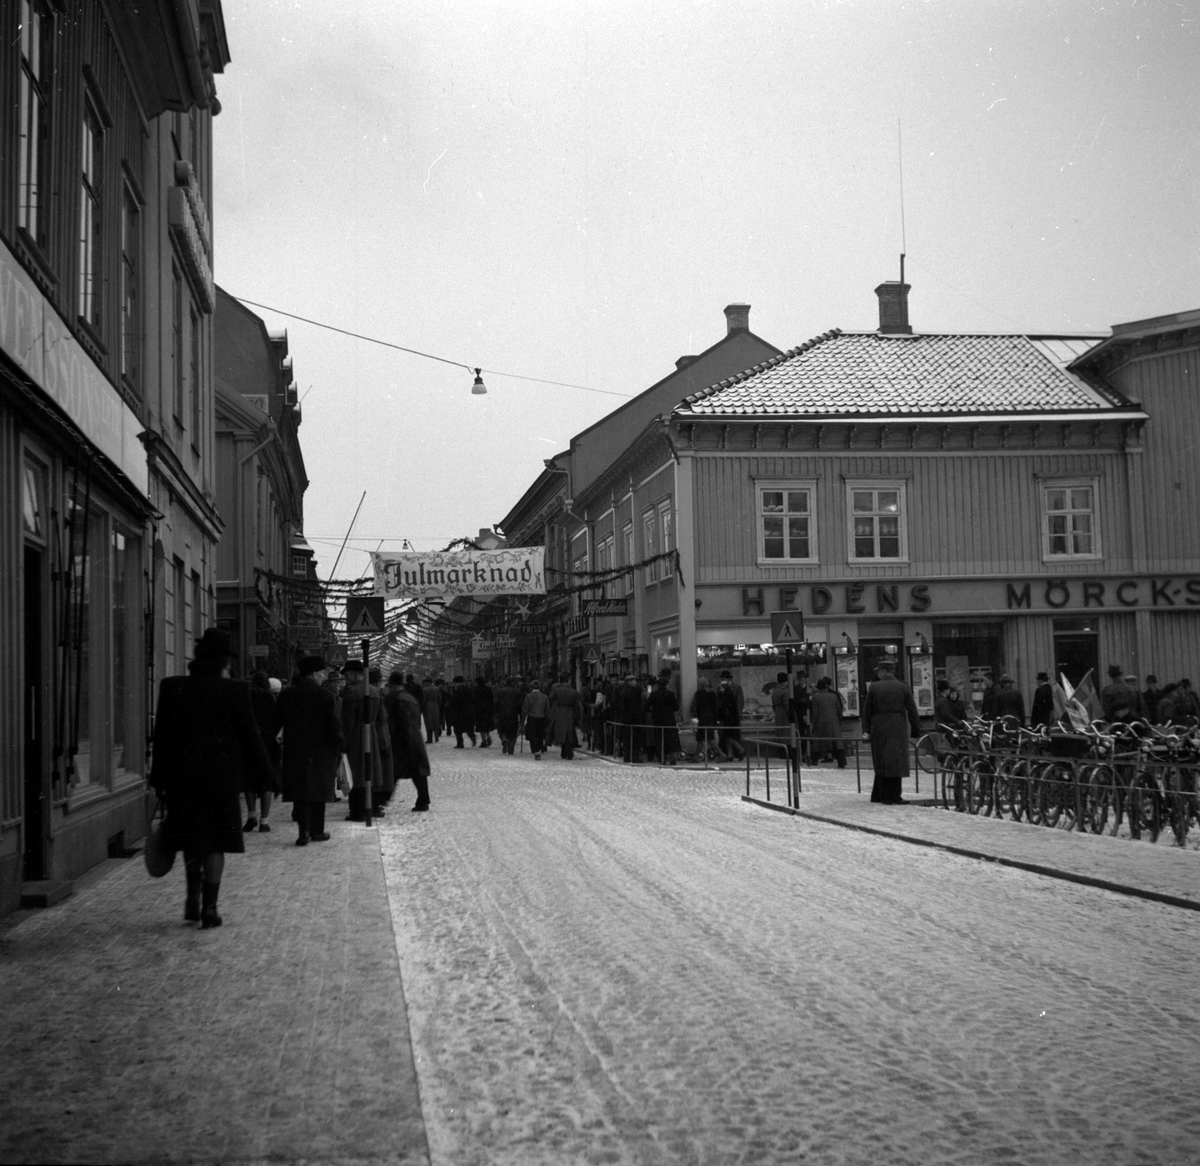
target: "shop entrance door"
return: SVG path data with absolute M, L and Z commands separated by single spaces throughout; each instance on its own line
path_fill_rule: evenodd
M 897 679 L 907 682 L 903 657 L 903 637 L 860 640 L 858 648 L 860 703 L 865 702 L 868 686 L 877 679 L 876 668 L 881 660 L 887 659 L 893 662 Z
M 46 878 L 45 850 L 48 819 L 48 800 L 47 779 L 44 770 L 43 664 L 44 620 L 42 575 L 43 552 L 28 545 L 24 551 L 24 609 L 23 613 L 24 665 L 23 731 L 24 739 L 24 836 L 23 877 L 27 882 Z
M 1060 674 L 1064 674 L 1072 686 L 1077 685 L 1091 669 L 1093 676 L 1093 682 L 1098 692 L 1101 686 L 1098 670 L 1099 666 L 1098 637 L 1095 631 L 1072 628 L 1060 630 L 1057 620 L 1054 635 L 1055 673 L 1053 679 L 1057 681 Z

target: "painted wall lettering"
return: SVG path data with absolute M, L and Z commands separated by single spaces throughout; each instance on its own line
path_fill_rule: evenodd
M 779 606 L 777 610 L 796 610 L 798 589 L 797 587 L 781 587 L 779 590 Z
M 1160 583 L 1156 580 L 1150 579 L 1152 603 L 1154 606 L 1158 606 L 1161 598 L 1163 605 L 1174 606 L 1175 602 L 1169 590 L 1173 580 L 1169 578 Z
M 1047 584 L 1045 590 L 1045 601 L 1048 606 L 1055 608 L 1062 608 L 1070 602 L 1070 591 L 1065 583 L 1054 581 Z
M 828 611 L 832 604 L 833 600 L 832 592 L 828 588 L 821 586 L 813 586 L 811 590 L 811 609 L 814 614 L 820 614 Z
M 898 586 L 894 584 L 889 587 L 880 585 L 876 589 L 876 596 L 877 610 L 881 612 L 886 610 L 898 612 L 899 606 Z
M 862 613 L 866 610 L 861 601 L 865 586 L 862 582 L 845 586 L 845 608 L 847 613 Z
M 1103 582 L 1095 581 L 1084 581 L 1083 586 L 1083 602 L 1085 607 L 1093 605 L 1104 607 L 1105 586 Z
M 1126 580 L 1117 585 L 1115 592 L 1118 603 L 1127 606 L 1136 606 L 1139 602 L 1136 592 L 1137 585 L 1136 581 Z M 1133 589 L 1135 593 L 1132 598 L 1128 597 L 1126 593 L 1129 589 Z
M 742 588 L 742 605 L 743 615 L 747 616 L 753 613 L 762 616 L 765 612 L 764 589 L 760 588 L 753 592 L 747 588 Z
M 916 584 L 910 590 L 910 609 L 914 612 L 921 612 L 929 609 L 932 602 L 927 584 Z
M 1031 584 L 1027 581 L 1019 592 L 1013 583 L 1009 582 L 1006 586 L 1007 590 L 1007 605 L 1009 609 L 1016 607 L 1031 608 Z

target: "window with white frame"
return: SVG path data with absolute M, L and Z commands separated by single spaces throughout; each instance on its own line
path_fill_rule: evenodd
M 1101 557 L 1096 500 L 1098 483 L 1095 479 L 1058 480 L 1042 482 L 1043 518 L 1043 554 L 1046 559 L 1092 559 Z
M 623 565 L 630 568 L 635 561 L 633 523 L 628 523 L 623 526 L 622 534 L 623 556 Z M 624 593 L 627 597 L 632 594 L 634 589 L 634 578 L 631 570 L 625 577 L 624 584 Z
M 672 540 L 673 536 L 673 519 L 672 502 L 668 500 L 660 504 L 658 510 L 658 522 L 660 541 L 660 553 L 667 553 L 674 549 Z M 658 578 L 665 579 L 672 577 L 674 572 L 674 558 L 663 559 L 659 564 Z
M 17 165 L 18 191 L 17 223 L 36 244 L 44 245 L 46 240 L 45 218 L 42 213 L 46 192 L 48 163 L 49 103 L 52 86 L 53 21 L 45 0 L 20 0 L 20 71 L 18 89 L 18 113 L 19 153 Z
M 643 540 L 644 560 L 651 560 L 658 552 L 656 511 L 648 510 L 643 515 Z M 655 562 L 647 562 L 644 571 L 644 583 L 648 586 L 657 582 L 659 576 L 658 569 L 659 564 Z
M 797 563 L 817 561 L 815 506 L 815 485 L 811 483 L 772 482 L 757 484 L 757 554 L 759 563 Z
M 100 119 L 90 98 L 85 98 L 81 142 L 81 179 L 80 194 L 78 315 L 86 324 L 98 329 L 101 324 L 101 247 L 102 205 L 101 201 L 103 160 L 102 155 L 103 130 Z
M 615 565 L 614 553 L 615 549 L 615 539 L 612 533 L 598 540 L 596 546 L 597 571 L 603 573 L 611 572 Z M 614 597 L 614 580 L 607 580 L 600 585 L 599 596 L 602 600 Z
M 849 510 L 849 561 L 903 561 L 907 559 L 906 502 L 906 485 L 902 482 L 863 481 L 847 483 Z
M 121 310 L 120 355 L 121 375 L 134 387 L 138 386 L 140 378 L 141 351 L 140 232 L 140 210 L 138 202 L 132 191 L 126 186 L 123 193 L 121 229 Z

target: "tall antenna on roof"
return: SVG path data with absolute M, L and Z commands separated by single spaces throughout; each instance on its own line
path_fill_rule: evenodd
M 902 235 L 902 248 L 900 256 L 900 283 L 904 284 L 904 266 L 906 251 L 903 170 L 901 122 L 898 117 L 897 123 L 900 204 Z

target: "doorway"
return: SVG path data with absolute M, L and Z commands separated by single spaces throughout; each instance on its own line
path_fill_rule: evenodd
M 881 660 L 889 660 L 894 664 L 896 678 L 904 681 L 903 636 L 892 637 L 860 640 L 858 647 L 860 706 L 864 703 L 869 685 L 877 679 L 876 668 Z
M 47 779 L 44 768 L 43 659 L 44 634 L 43 583 L 43 551 L 27 545 L 24 550 L 23 622 L 24 670 L 23 732 L 24 736 L 24 822 L 23 877 L 27 882 L 46 878 L 46 846 L 49 817 Z
M 1093 675 L 1093 683 L 1098 692 L 1101 686 L 1098 674 L 1099 661 L 1097 628 L 1094 619 L 1055 619 L 1054 626 L 1055 682 L 1062 673 L 1072 686 L 1076 686 L 1090 670 Z

